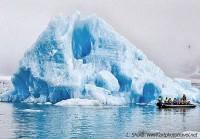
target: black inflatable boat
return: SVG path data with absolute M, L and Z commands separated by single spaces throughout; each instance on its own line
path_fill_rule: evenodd
M 171 104 L 173 105 L 160 103 L 158 101 L 157 106 L 160 108 L 194 108 L 197 106 L 193 104 L 177 105 L 175 105 Z

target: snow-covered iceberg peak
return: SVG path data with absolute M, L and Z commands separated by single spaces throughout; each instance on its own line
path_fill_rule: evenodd
M 149 61 L 144 54 L 126 39 L 115 32 L 111 26 L 101 19 L 94 15 L 91 16 L 85 19 L 80 18 L 79 12 L 78 12 L 66 18 L 66 19 L 61 16 L 58 16 L 50 22 L 48 26 L 31 48 L 27 50 L 20 62 L 18 71 L 13 75 L 12 80 L 15 89 L 10 91 L 0 97 L 0 101 L 27 102 L 50 102 L 55 103 L 64 100 L 75 98 L 76 100 L 85 99 L 98 100 L 101 104 L 116 105 L 121 105 L 133 102 L 150 102 L 160 95 L 171 97 L 178 97 L 184 93 L 187 94 L 190 99 L 196 100 L 199 93 L 198 91 L 191 88 L 185 88 L 178 83 L 167 77 L 164 74 L 153 62 Z

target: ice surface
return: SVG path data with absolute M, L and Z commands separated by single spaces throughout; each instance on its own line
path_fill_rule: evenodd
M 119 91 L 119 85 L 118 81 L 114 75 L 109 71 L 104 70 L 102 71 L 101 71 L 97 74 L 96 83 L 97 86 L 102 87 L 111 91 Z
M 117 93 L 109 91 L 109 90 L 103 88 L 88 84 L 86 84 L 85 87 L 84 94 L 84 98 L 91 99 L 99 100 L 102 103 L 100 104 L 109 105 L 125 105 L 126 103 L 126 101 L 124 97 L 124 94 L 117 92 Z
M 175 77 L 174 82 L 175 82 L 182 86 L 183 88 L 188 89 L 192 87 L 191 82 L 192 81 L 184 79 L 176 78 Z
M 186 94 L 187 98 L 197 102 L 200 101 L 200 91 L 191 87 L 188 81 L 173 79 L 166 77 L 162 70 L 152 62 L 148 60 L 141 50 L 138 49 L 126 39 L 115 32 L 111 26 L 101 19 L 94 15 L 91 16 L 85 19 L 81 19 L 78 12 L 66 18 L 58 16 L 50 22 L 48 26 L 31 48 L 25 52 L 24 56 L 19 63 L 19 68 L 12 78 L 12 82 L 14 86 L 14 90 L 11 90 L 0 96 L 1 101 L 42 103 L 47 102 L 56 103 L 61 101 L 67 105 L 73 103 L 73 104 L 77 103 L 77 99 L 81 104 L 89 102 L 93 104 L 93 100 L 97 100 L 99 104 L 108 105 L 124 105 L 130 103 L 146 103 L 154 101 L 159 95 L 171 97 L 180 97 L 184 94 Z

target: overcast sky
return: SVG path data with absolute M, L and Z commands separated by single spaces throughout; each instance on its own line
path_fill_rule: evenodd
M 46 27 L 49 21 L 57 14 L 62 13 L 65 17 L 73 13 L 77 10 L 79 10 L 82 17 L 86 17 L 94 13 L 98 16 L 102 18 L 112 26 L 117 32 L 125 37 L 129 40 L 145 53 L 149 59 L 153 61 L 158 66 L 170 77 L 180 77 L 187 78 L 191 73 L 195 71 L 196 66 L 200 64 L 200 0 L 1 0 L 0 3 L 0 75 L 12 75 L 17 69 L 19 61 L 22 57 L 26 49 L 28 49 L 36 40 L 39 35 Z

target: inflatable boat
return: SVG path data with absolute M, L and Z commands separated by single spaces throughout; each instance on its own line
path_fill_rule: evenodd
M 160 108 L 195 108 L 196 106 L 197 105 L 191 104 L 177 105 L 172 105 L 174 104 L 169 105 L 171 104 L 167 104 L 159 103 L 158 101 L 157 106 Z

